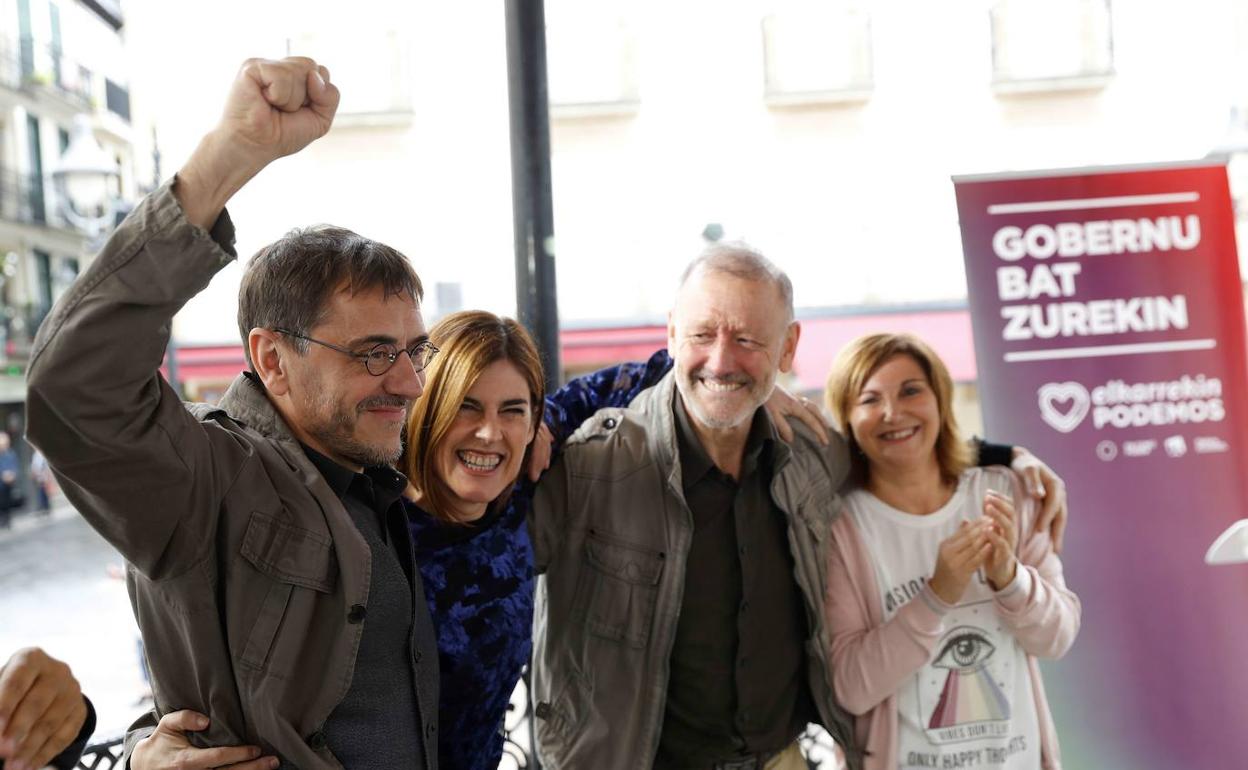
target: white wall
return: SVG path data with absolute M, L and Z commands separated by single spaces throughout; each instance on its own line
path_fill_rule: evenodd
M 702 226 L 715 221 L 768 251 L 795 279 L 799 306 L 960 298 L 966 293 L 950 175 L 1013 169 L 1168 161 L 1202 156 L 1222 138 L 1233 101 L 1245 102 L 1245 8 L 1233 0 L 1113 3 L 1115 73 L 1101 89 L 998 97 L 992 89 L 989 0 L 943 3 L 903 0 L 858 3 L 871 14 L 875 88 L 866 102 L 789 108 L 768 107 L 763 98 L 761 17 L 769 10 L 799 3 L 642 0 L 603 4 L 604 12 L 620 14 L 632 32 L 640 107 L 623 115 L 555 119 L 552 131 L 561 317 L 566 320 L 660 315 L 681 266 L 699 249 Z M 338 84 L 346 91 L 384 92 L 354 60 L 392 31 L 403 44 L 407 73 L 374 72 L 375 78 L 409 78 L 411 114 L 380 126 L 344 125 L 300 156 L 278 162 L 230 206 L 239 227 L 239 251 L 245 255 L 295 225 L 329 220 L 390 243 L 409 255 L 427 283 L 462 281 L 465 304 L 510 313 L 514 310 L 503 13 L 501 3 L 363 2 L 264 3 L 127 0 L 126 8 L 137 125 L 149 116 L 158 122 L 167 175 L 188 155 L 203 130 L 212 124 L 238 64 L 248 55 L 281 56 L 289 41 L 312 41 L 330 56 L 349 61 Z M 185 340 L 229 341 L 238 269 L 230 269 L 178 319 L 178 335 Z M 551 15 L 567 0 L 548 0 Z

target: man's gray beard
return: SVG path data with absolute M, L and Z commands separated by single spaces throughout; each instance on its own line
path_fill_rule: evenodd
M 321 445 L 334 454 L 362 467 L 393 466 L 401 456 L 402 451 L 401 442 L 396 434 L 393 448 L 367 444 L 356 440 L 352 435 L 355 424 L 359 417 L 359 409 L 354 416 L 336 404 L 327 420 L 304 426 L 307 433 L 319 441 Z M 316 407 L 326 405 L 315 397 L 310 400 L 313 414 L 317 414 L 321 411 Z
M 678 374 L 675 379 L 677 387 L 685 407 L 694 420 L 704 427 L 713 430 L 725 430 L 738 427 L 752 419 L 762 405 L 766 402 L 775 386 L 774 379 L 764 396 L 755 404 L 735 419 L 723 419 L 713 417 L 703 412 L 700 402 L 690 394 L 690 389 L 697 387 L 691 380 L 687 381 Z
M 396 435 L 395 445 L 393 449 L 366 444 L 351 438 L 350 433 L 337 428 L 322 429 L 310 429 L 309 433 L 316 438 L 329 450 L 338 456 L 362 467 L 393 466 L 401 456 L 401 447 Z

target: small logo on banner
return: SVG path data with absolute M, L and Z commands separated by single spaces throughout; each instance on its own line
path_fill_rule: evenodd
M 1165 439 L 1164 444 L 1165 450 L 1168 455 L 1173 458 L 1178 458 L 1184 456 L 1187 452 L 1188 447 L 1185 438 L 1181 435 L 1175 435 Z
M 1041 415 L 1045 422 L 1059 432 L 1069 433 L 1079 426 L 1088 413 L 1090 405 L 1090 397 L 1086 387 L 1076 382 L 1048 383 L 1038 389 L 1039 406 Z
M 1124 455 L 1128 457 L 1146 457 L 1152 454 L 1157 447 L 1158 443 L 1155 439 L 1144 439 L 1142 440 L 1133 440 L 1123 442 L 1122 449 Z
M 1219 453 L 1223 453 L 1229 451 L 1229 444 L 1225 441 L 1218 437 L 1207 437 L 1197 437 L 1194 442 L 1194 448 L 1196 453 L 1200 454 Z

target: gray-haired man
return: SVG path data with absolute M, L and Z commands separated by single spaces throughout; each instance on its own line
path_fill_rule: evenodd
M 540 757 L 551 768 L 691 768 L 725 770 L 805 770 L 796 740 L 809 722 L 822 724 L 847 752 L 851 767 L 860 765 L 849 717 L 832 696 L 823 609 L 827 529 L 839 510 L 837 491 L 847 469 L 846 447 L 838 435 L 825 447 L 802 428 L 791 445 L 782 441 L 764 406 L 779 373 L 790 370 L 799 337 L 789 279 L 762 255 L 742 245 L 713 246 L 685 272 L 667 328 L 675 368 L 666 378 L 623 410 L 601 411 L 567 442 L 562 457 L 539 486 L 532 523 L 539 578 L 535 632 L 534 694 Z

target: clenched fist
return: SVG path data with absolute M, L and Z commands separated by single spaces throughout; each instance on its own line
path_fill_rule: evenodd
M 242 66 L 231 89 L 218 129 L 241 150 L 251 153 L 257 162 L 265 163 L 299 151 L 328 132 L 339 102 L 339 92 L 331 82 L 327 68 L 306 57 L 292 57 L 280 60 L 249 59 Z
M 179 173 L 175 193 L 189 221 L 206 229 L 212 225 L 230 197 L 272 161 L 299 151 L 328 132 L 339 103 L 339 90 L 331 83 L 329 69 L 306 57 L 292 57 L 280 60 L 248 59 L 241 67 L 231 88 L 219 123 L 202 141 Z

